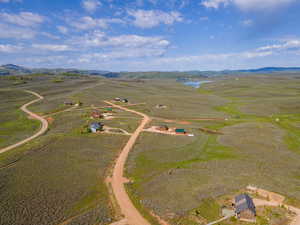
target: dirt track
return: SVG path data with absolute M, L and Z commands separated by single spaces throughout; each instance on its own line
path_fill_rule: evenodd
M 46 132 L 48 128 L 48 122 L 42 117 L 32 112 L 27 109 L 28 106 L 37 102 L 43 99 L 44 99 L 44 97 L 34 92 L 30 91 L 25 91 L 27 92 L 38 97 L 38 99 L 31 101 L 28 103 L 24 104 L 21 108 L 21 110 L 28 114 L 31 117 L 40 121 L 41 121 L 42 125 L 41 129 L 35 134 L 15 144 L 9 146 L 2 149 L 0 149 L 0 154 L 6 152 L 22 145 L 30 141 Z
M 127 179 L 123 177 L 124 172 L 124 168 L 128 155 L 130 151 L 133 147 L 138 137 L 145 127 L 151 120 L 148 116 L 144 114 L 112 103 L 107 101 L 104 102 L 114 107 L 123 110 L 142 116 L 143 118 L 139 126 L 131 136 L 129 140 L 123 149 L 116 162 L 111 180 L 111 184 L 115 198 L 120 208 L 123 215 L 124 215 L 125 219 L 119 222 L 131 225 L 151 225 L 139 212 L 135 207 L 131 201 L 125 189 L 124 184 L 126 183 Z

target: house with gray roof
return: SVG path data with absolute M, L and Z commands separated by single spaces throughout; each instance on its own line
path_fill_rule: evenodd
M 245 194 L 242 194 L 235 197 L 235 209 L 236 215 L 238 219 L 251 220 L 255 220 L 256 214 L 256 209 L 254 203 L 252 199 L 249 195 Z

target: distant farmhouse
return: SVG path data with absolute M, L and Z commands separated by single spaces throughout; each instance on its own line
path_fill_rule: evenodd
M 89 128 L 91 129 L 89 130 L 93 133 L 96 133 L 100 131 L 104 131 L 103 130 L 104 125 L 101 123 L 99 123 L 95 122 L 91 124 Z
M 118 97 L 114 99 L 115 101 L 119 102 L 128 103 L 129 102 L 128 99 L 124 98 L 120 98 Z
M 250 221 L 255 221 L 256 213 L 256 209 L 252 199 L 249 195 L 245 194 L 242 194 L 235 197 L 235 212 L 238 219 Z

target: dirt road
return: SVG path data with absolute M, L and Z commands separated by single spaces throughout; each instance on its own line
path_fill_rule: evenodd
M 28 114 L 31 117 L 40 121 L 41 121 L 42 125 L 41 129 L 35 134 L 15 144 L 9 146 L 2 149 L 0 149 L 0 154 L 6 152 L 22 145 L 30 141 L 46 132 L 48 128 L 48 122 L 42 117 L 32 112 L 27 109 L 28 106 L 37 102 L 43 99 L 44 99 L 43 96 L 31 91 L 25 91 L 27 92 L 38 97 L 38 99 L 31 101 L 25 104 L 21 107 L 21 110 Z
M 127 179 L 123 177 L 124 172 L 124 168 L 128 155 L 130 151 L 133 147 L 138 137 L 143 130 L 147 123 L 148 123 L 152 120 L 148 116 L 142 113 L 112 103 L 107 101 L 104 102 L 114 107 L 123 110 L 142 116 L 143 118 L 139 126 L 131 136 L 129 140 L 123 149 L 116 162 L 111 180 L 111 184 L 115 198 L 119 205 L 121 211 L 125 218 L 122 222 L 131 225 L 151 225 L 139 212 L 135 207 L 131 201 L 125 189 L 124 185 Z

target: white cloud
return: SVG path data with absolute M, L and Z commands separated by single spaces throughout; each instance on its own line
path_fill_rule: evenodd
M 45 44 L 33 44 L 32 47 L 36 49 L 51 51 L 58 52 L 65 51 L 69 51 L 73 49 L 69 46 L 67 45 L 61 45 Z
M 64 26 L 57 26 L 58 31 L 63 34 L 67 34 L 68 32 L 68 28 Z
M 30 39 L 34 38 L 37 34 L 35 31 L 29 28 L 22 28 L 13 26 L 9 26 L 5 24 L 1 24 L 0 22 L 0 31 L 6 31 L 4 32 L 0 32 L 0 38 L 6 38 L 23 39 Z
M 229 4 L 233 4 L 237 6 L 239 8 L 246 11 L 253 10 L 271 10 L 284 6 L 288 5 L 294 2 L 296 2 L 296 0 L 202 0 L 201 4 L 206 7 L 209 8 L 213 8 L 218 9 L 221 5 L 226 6 Z
M 201 20 L 199 21 L 208 21 L 209 19 L 209 18 L 205 16 L 203 17 L 198 18 Z
M 15 2 L 22 2 L 22 0 L 0 0 L 0 3 L 4 3 Z
M 82 3 L 83 8 L 87 11 L 91 13 L 95 12 L 98 8 L 99 7 L 102 5 L 101 2 L 100 2 L 97 0 L 83 0 Z
M 29 12 L 22 12 L 18 14 L 0 13 L 0 18 L 5 22 L 21 26 L 30 27 L 36 26 L 44 22 L 45 18 L 42 16 L 41 15 Z
M 157 10 L 129 10 L 128 13 L 131 16 L 135 18 L 133 22 L 134 25 L 138 27 L 145 28 L 151 28 L 157 26 L 161 24 L 171 25 L 175 23 L 176 22 L 180 22 L 184 21 L 182 16 L 179 12 L 173 11 L 169 13 Z
M 115 18 L 108 19 L 104 19 L 100 18 L 100 19 L 89 17 L 91 16 L 84 16 L 86 17 L 82 17 L 78 20 L 73 20 L 69 18 L 68 21 L 69 24 L 74 27 L 80 30 L 87 30 L 95 28 L 104 28 L 102 29 L 108 28 L 108 25 L 113 23 L 117 23 L 121 24 L 125 23 L 123 20 Z
M 134 35 L 124 35 L 108 37 L 105 33 L 98 31 L 97 31 L 90 34 L 87 34 L 82 37 L 76 38 L 70 41 L 73 45 L 78 45 L 82 47 L 108 47 L 129 48 L 167 48 L 170 44 L 170 42 L 160 37 L 153 37 Z
M 254 20 L 248 19 L 246 20 L 244 20 L 241 22 L 243 26 L 247 27 L 252 26 L 254 22 L 252 21 Z
M 261 52 L 262 51 L 283 51 L 288 50 L 286 51 L 295 50 L 299 50 L 300 48 L 300 40 L 288 40 L 279 44 L 271 45 L 264 46 L 257 49 L 257 51 Z
M 18 52 L 23 49 L 23 47 L 11 45 L 7 44 L 8 45 L 1 45 L 0 43 L 0 52 L 7 53 L 14 53 Z

